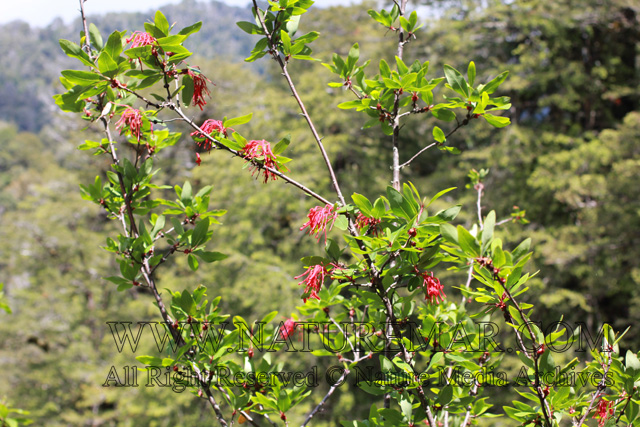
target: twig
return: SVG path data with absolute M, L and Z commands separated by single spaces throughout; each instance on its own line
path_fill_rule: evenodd
M 337 387 L 335 384 L 329 390 L 320 403 L 310 412 L 301 426 L 301 427 L 305 427 L 311 420 L 315 415 L 324 405 L 329 397 L 333 394 Z M 341 384 L 349 373 L 349 370 L 345 369 L 336 384 Z
M 431 144 L 423 148 L 419 151 L 412 157 L 406 162 L 400 165 L 399 164 L 399 169 L 401 169 L 407 166 L 416 158 L 425 151 L 434 146 L 438 144 L 434 142 L 434 143 Z
M 479 183 L 475 185 L 475 189 L 477 190 L 477 206 L 478 224 L 481 231 L 483 230 L 482 208 L 481 204 L 484 185 L 482 182 L 477 182 Z
M 253 5 L 257 16 L 263 30 L 267 36 L 269 48 L 272 56 L 279 65 L 293 95 L 297 102 L 302 114 L 306 121 L 320 150 L 329 173 L 332 184 L 340 202 L 343 206 L 347 206 L 345 201 L 330 160 L 320 137 L 313 122 L 310 117 L 303 102 L 300 97 L 290 76 L 287 69 L 287 65 L 278 54 L 277 47 L 273 41 L 272 36 L 269 32 L 265 23 L 264 17 L 262 16 L 256 0 L 253 0 Z
M 86 51 L 90 58 L 92 58 L 91 48 L 88 29 L 86 18 L 84 10 L 84 2 L 87 0 L 79 0 L 80 6 L 81 19 L 82 21 L 85 38 L 85 42 L 83 48 L 86 48 Z
M 603 394 L 606 389 L 606 381 L 608 374 L 610 368 L 612 363 L 612 358 L 611 351 L 609 351 L 608 363 L 604 368 L 603 375 L 602 379 L 598 385 L 596 390 L 584 414 L 577 423 L 573 424 L 577 427 L 581 427 L 585 421 L 587 417 L 591 411 L 596 400 Z
M 400 172 L 399 139 L 400 126 L 398 117 L 400 105 L 400 92 L 396 89 L 394 96 L 394 101 L 392 115 L 393 119 L 392 148 L 392 184 L 395 189 L 399 191 L 400 189 Z M 398 31 L 398 36 L 397 57 L 402 60 L 404 47 L 404 31 L 401 25 Z M 399 9 L 400 16 L 403 16 L 405 12 L 407 3 L 408 0 L 401 0 L 400 4 L 396 3 Z
M 258 168 L 266 170 L 298 188 L 307 194 L 315 198 L 326 205 L 327 204 L 334 204 L 302 184 L 282 173 L 276 169 L 269 167 L 254 161 L 251 162 Z M 169 104 L 167 107 L 174 111 L 186 122 L 194 129 L 196 130 L 206 137 L 216 148 L 225 150 L 238 157 L 244 158 L 244 156 L 238 151 L 225 146 L 205 132 L 183 113 L 181 109 L 174 104 Z
M 399 166 L 400 170 L 401 169 L 407 166 L 421 154 L 428 149 L 435 145 L 439 145 L 437 142 L 429 145 L 430 146 L 425 147 L 419 151 L 412 157 L 406 162 Z M 458 122 L 455 128 L 451 130 L 448 134 L 445 135 L 445 140 L 449 138 L 453 134 L 462 127 L 466 126 L 469 122 L 469 117 L 461 122 Z M 414 110 L 410 112 L 404 113 L 403 114 L 409 114 L 414 112 Z

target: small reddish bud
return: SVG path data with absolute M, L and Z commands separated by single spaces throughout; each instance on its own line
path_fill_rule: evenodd
M 281 420 L 286 421 L 287 419 L 286 415 L 285 413 L 281 411 L 280 414 L 280 416 Z
M 252 359 L 254 355 L 254 351 L 253 347 L 250 347 L 248 350 L 248 355 L 249 359 Z
M 196 163 L 199 167 L 201 163 L 201 161 L 202 161 L 200 156 L 199 153 L 196 153 Z
M 179 370 L 178 366 L 176 365 L 173 366 L 173 371 L 176 372 L 180 371 Z
M 415 237 L 417 234 L 417 230 L 413 227 L 408 230 L 408 233 L 410 237 Z
M 536 350 L 536 354 L 538 355 L 542 355 L 545 351 L 545 345 L 543 344 Z

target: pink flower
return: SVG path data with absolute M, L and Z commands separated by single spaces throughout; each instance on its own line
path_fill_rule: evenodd
M 187 68 L 187 73 L 193 80 L 194 86 L 194 90 L 192 100 L 192 104 L 198 106 L 202 111 L 205 104 L 206 106 L 206 102 L 204 99 L 205 94 L 210 96 L 210 92 L 207 86 L 207 81 L 212 82 L 207 78 L 197 69 L 195 73 L 192 69 Z
M 199 153 L 196 153 L 196 162 L 198 166 L 200 166 L 201 162 L 202 161 L 200 156 Z
M 205 138 L 205 141 L 195 141 L 200 147 L 205 149 L 210 150 L 212 146 L 212 142 L 205 137 L 213 132 L 217 132 L 227 137 L 227 128 L 223 127 L 223 122 L 219 120 L 208 119 L 200 126 L 201 132 L 196 130 L 189 135 L 195 138 Z
M 149 34 L 145 32 L 141 31 L 135 31 L 129 38 L 125 40 L 126 45 L 132 41 L 131 48 L 140 47 L 153 44 L 157 40 Z
M 247 142 L 242 151 L 246 160 L 250 161 L 255 159 L 261 161 L 264 167 L 262 169 L 265 184 L 269 179 L 276 180 L 278 176 L 269 170 L 265 169 L 267 167 L 278 170 L 278 166 L 276 162 L 276 157 L 271 148 L 270 143 L 264 140 L 257 141 L 256 139 L 251 141 Z M 258 176 L 261 168 L 252 162 L 252 176 L 258 171 Z
M 308 220 L 299 230 L 303 230 L 308 227 L 309 229 L 309 234 L 316 234 L 319 242 L 322 232 L 325 236 L 325 242 L 326 244 L 327 231 L 330 231 L 337 217 L 337 212 L 334 211 L 333 205 L 328 204 L 324 207 L 317 206 L 310 209 L 308 215 Z M 326 230 L 328 226 L 329 230 Z
M 132 136 L 136 136 L 138 143 L 140 140 L 142 121 L 142 115 L 140 111 L 127 106 L 120 119 L 116 124 L 116 130 L 120 130 L 120 134 L 122 134 L 124 129 L 128 128 Z
M 356 226 L 358 229 L 360 231 L 366 227 L 368 227 L 368 231 L 372 236 L 377 236 L 379 231 L 377 226 L 381 221 L 378 219 L 368 217 L 361 213 L 359 213 L 356 219 Z
M 446 296 L 443 291 L 444 287 L 440 283 L 439 279 L 438 279 L 433 276 L 433 272 L 430 273 L 430 275 L 425 272 L 419 274 L 423 277 L 423 285 L 425 288 L 425 300 L 429 299 L 431 304 L 435 303 L 438 304 L 443 301 Z M 440 299 L 440 301 L 437 300 Z
M 304 276 L 308 276 L 297 284 L 304 284 L 305 286 L 304 295 L 303 302 L 306 302 L 308 298 L 313 298 L 320 300 L 318 293 L 322 289 L 325 277 L 329 274 L 325 266 L 319 264 L 309 268 L 302 274 L 294 278 L 298 279 Z
M 286 339 L 292 335 L 297 325 L 293 318 L 292 318 L 285 320 L 283 327 L 280 331 L 281 337 L 286 340 Z
M 608 401 L 601 399 L 597 405 L 596 412 L 592 418 L 599 418 L 598 426 L 603 427 L 606 423 L 607 418 L 614 413 L 614 401 Z

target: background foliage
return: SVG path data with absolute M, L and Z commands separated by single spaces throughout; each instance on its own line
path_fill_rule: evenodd
M 411 43 L 412 54 L 440 69 L 443 61 L 463 70 L 469 58 L 482 65 L 477 79 L 484 82 L 505 68 L 512 72 L 504 86 L 515 107 L 508 113 L 515 125 L 497 134 L 488 126 L 460 130 L 451 140 L 463 153 L 456 157 L 430 151 L 403 171 L 425 195 L 449 186 L 459 187 L 441 203 L 460 198 L 468 204 L 459 220 L 471 224 L 475 191 L 465 189 L 469 168 L 487 168 L 485 204 L 506 218 L 516 205 L 525 210 L 529 225 L 506 225 L 514 241 L 531 236 L 538 251 L 528 270 L 540 269 L 543 280 L 531 280 L 541 303 L 537 317 L 587 322 L 593 329 L 607 321 L 619 330 L 640 320 L 640 261 L 640 192 L 636 183 L 640 166 L 639 24 L 637 4 L 622 0 L 484 2 L 460 1 L 430 1 L 440 18 L 429 16 L 423 36 Z M 157 320 L 149 294 L 135 288 L 123 294 L 103 279 L 116 267 L 100 255 L 105 233 L 113 226 L 98 209 L 81 200 L 76 184 L 93 180 L 96 168 L 105 169 L 103 158 L 89 159 L 74 148 L 90 135 L 52 106 L 51 95 L 62 90 L 56 76 L 69 64 L 56 43 L 59 38 L 73 39 L 81 26 L 56 23 L 40 30 L 18 22 L 2 26 L 0 44 L 11 48 L 0 60 L 0 127 L 0 264 L 11 313 L 0 313 L 1 395 L 49 425 L 198 425 L 211 416 L 191 395 L 143 387 L 125 390 L 101 387 L 110 367 L 130 364 L 131 354 L 118 354 L 105 322 L 116 320 Z M 195 186 L 214 184 L 212 203 L 233 212 L 217 230 L 217 243 L 231 256 L 222 263 L 201 267 L 189 283 L 207 283 L 212 293 L 222 295 L 222 310 L 254 320 L 277 308 L 283 315 L 294 310 L 301 291 L 293 277 L 299 273 L 299 254 L 319 250 L 298 230 L 311 203 L 287 185 L 263 185 L 250 179 L 223 155 L 203 155 L 203 165 L 196 168 L 194 144 L 185 142 L 181 151 L 162 158 L 160 166 L 171 182 L 190 179 Z M 246 132 L 277 142 L 285 128 L 298 142 L 287 155 L 297 158 L 293 172 L 300 180 L 328 190 L 330 185 L 316 160 L 313 143 L 275 67 L 266 60 L 253 67 L 241 63 L 253 46 L 249 37 L 229 23 L 250 18 L 250 10 L 185 0 L 181 5 L 161 8 L 170 21 L 183 26 L 202 19 L 204 29 L 190 39 L 192 50 L 206 56 L 197 62 L 216 85 L 211 103 L 193 119 L 243 115 L 250 106 L 255 115 Z M 383 193 L 389 178 L 371 166 L 389 161 L 389 142 L 374 131 L 344 124 L 363 122 L 355 112 L 350 121 L 334 106 L 351 98 L 341 89 L 326 86 L 333 76 L 320 65 L 295 63 L 292 72 L 320 129 L 347 193 L 367 182 L 368 196 Z M 332 50 L 360 42 L 361 57 L 393 58 L 393 36 L 381 33 L 362 5 L 330 10 L 311 10 L 314 29 L 322 33 L 314 45 L 314 55 L 328 63 Z M 92 19 L 105 35 L 116 29 L 139 28 L 147 16 L 140 14 L 113 14 Z M 422 147 L 433 124 L 417 115 L 404 133 L 402 143 L 410 154 Z M 345 411 L 361 407 L 347 388 L 321 418 L 329 422 Z M 171 270 L 165 270 L 160 280 L 170 288 L 181 286 L 190 271 L 184 258 Z M 640 331 L 632 327 L 623 344 L 636 349 L 640 344 Z M 441 277 L 448 290 L 462 283 L 461 277 Z

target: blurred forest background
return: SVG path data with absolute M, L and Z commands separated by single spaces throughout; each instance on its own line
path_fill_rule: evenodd
M 640 5 L 634 0 L 484 0 L 428 0 L 421 3 L 425 27 L 405 49 L 406 62 L 431 60 L 429 77 L 441 76 L 444 62 L 464 71 L 469 60 L 475 61 L 480 83 L 506 69 L 511 72 L 500 93 L 512 97 L 511 126 L 499 132 L 481 122 L 464 128 L 451 138 L 462 154 L 455 156 L 429 150 L 404 171 L 403 180 L 412 180 L 425 195 L 456 185 L 447 202 L 463 201 L 461 223 L 475 221 L 475 190 L 465 188 L 469 169 L 491 169 L 485 181 L 484 212 L 495 209 L 499 218 L 509 217 L 514 205 L 525 210 L 529 225 L 504 224 L 515 241 L 532 236 L 535 254 L 528 270 L 541 272 L 531 283 L 535 288 L 536 320 L 584 321 L 595 331 L 605 321 L 619 331 L 633 324 L 622 346 L 640 349 L 640 143 Z M 56 21 L 43 29 L 16 22 L 1 26 L 0 87 L 0 274 L 13 314 L 0 313 L 0 397 L 30 412 L 37 425 L 136 426 L 210 425 L 211 411 L 187 392 L 178 394 L 164 388 L 102 388 L 110 368 L 136 364 L 131 352 L 118 353 L 106 322 L 160 320 L 150 294 L 136 288 L 120 293 L 105 279 L 118 267 L 100 247 L 114 227 L 98 208 L 81 199 L 78 184 L 92 182 L 97 170 L 106 171 L 106 160 L 75 150 L 86 139 L 97 139 L 99 129 L 57 111 L 51 96 L 63 90 L 57 78 L 62 69 L 76 66 L 59 49 L 58 38 L 78 41 L 81 25 Z M 175 289 L 207 284 L 210 296 L 221 295 L 225 311 L 254 320 L 273 310 L 280 310 L 279 320 L 289 317 L 300 303 L 301 290 L 293 277 L 301 272 L 300 255 L 319 252 L 321 247 L 298 231 L 312 202 L 281 182 L 262 185 L 223 153 L 202 154 L 202 166 L 195 166 L 195 146 L 184 127 L 183 142 L 162 158 L 162 179 L 169 184 L 190 179 L 195 186 L 213 184 L 212 205 L 230 210 L 214 234 L 215 249 L 231 255 L 226 261 L 204 266 L 192 274 L 184 258 L 160 274 L 160 287 Z M 330 186 L 310 134 L 275 66 L 267 59 L 251 65 L 243 63 L 255 41 L 232 23 L 251 19 L 250 9 L 188 0 L 160 10 L 179 28 L 203 20 L 203 27 L 187 46 L 199 56 L 193 60 L 216 85 L 205 111 L 190 109 L 197 122 L 254 113 L 254 119 L 242 133 L 274 142 L 291 132 L 293 142 L 288 151 L 293 177 L 331 196 Z M 358 191 L 374 198 L 390 182 L 390 140 L 375 128 L 362 130 L 363 117 L 336 108 L 350 93 L 326 86 L 334 77 L 318 63 L 298 61 L 291 72 L 324 139 L 346 192 Z M 396 37 L 370 19 L 366 12 L 375 2 L 345 7 L 313 10 L 304 17 L 301 30 L 319 30 L 313 56 L 328 62 L 334 50 L 344 56 L 355 41 L 360 43 L 362 58 L 394 58 Z M 407 159 L 431 140 L 432 120 L 418 114 L 402 131 L 401 159 Z M 334 396 L 317 425 L 334 425 L 341 414 L 368 413 L 368 402 L 358 405 L 358 396 L 346 387 Z M 141 29 L 152 13 L 89 16 L 105 37 L 114 30 Z M 440 272 L 447 294 L 458 300 L 455 289 L 464 279 Z M 154 342 L 144 342 L 139 354 L 153 354 Z M 314 360 L 293 361 L 293 366 L 306 371 Z M 513 399 L 496 391 L 498 402 Z M 495 419 L 495 425 L 510 425 L 508 420 Z M 314 401 L 299 409 L 305 413 Z

